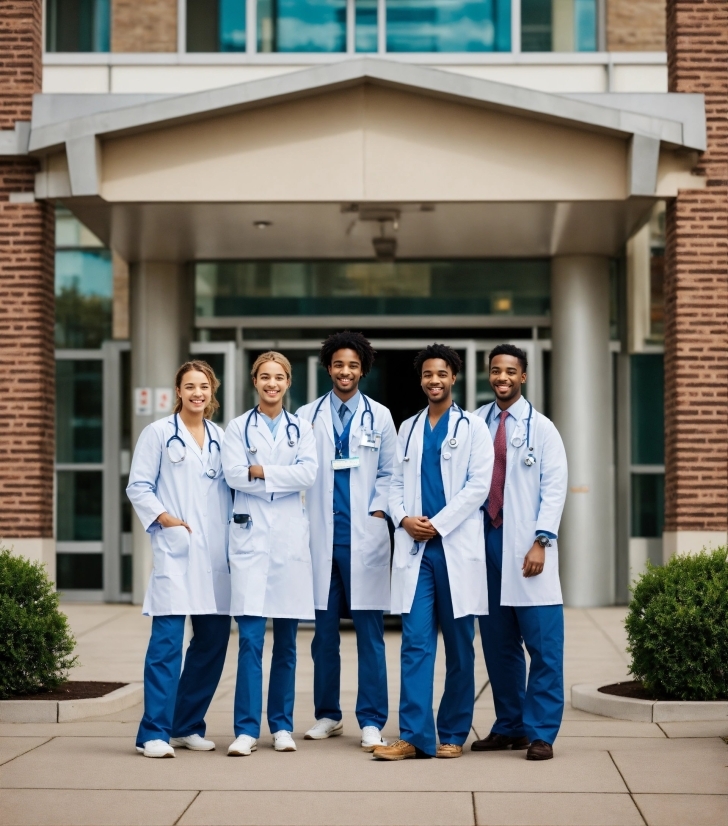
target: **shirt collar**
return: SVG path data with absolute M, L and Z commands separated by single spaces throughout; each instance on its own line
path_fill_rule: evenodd
M 522 416 L 526 402 L 526 400 L 522 395 L 516 402 L 507 409 L 507 411 L 515 420 L 519 420 Z M 496 403 L 496 408 L 497 412 L 494 418 L 499 420 L 501 412 Z
M 342 401 L 332 390 L 331 397 L 331 403 L 336 413 L 338 414 L 342 405 L 345 405 L 348 409 L 351 415 L 353 416 L 359 404 L 361 393 L 357 390 L 356 394 L 346 402 Z
M 275 424 L 279 422 L 283 414 L 283 410 L 273 419 L 261 411 L 258 411 L 263 420 L 270 423 Z

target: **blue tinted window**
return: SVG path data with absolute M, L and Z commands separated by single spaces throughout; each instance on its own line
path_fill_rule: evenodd
M 583 52 L 588 51 L 596 51 L 597 47 L 596 38 L 596 19 L 597 15 L 596 4 L 596 0 L 574 0 L 574 13 L 575 51 Z
M 346 0 L 258 0 L 258 52 L 344 52 L 346 48 Z
M 46 51 L 51 52 L 108 52 L 110 37 L 110 0 L 47 0 L 46 25 Z
M 595 51 L 597 47 L 597 0 L 561 0 L 558 4 L 551 0 L 521 0 L 521 49 L 525 52 L 552 52 Z
M 101 471 L 58 471 L 57 476 L 57 541 L 102 541 L 102 498 L 103 476 Z
M 467 52 L 510 51 L 511 0 L 387 0 L 387 50 L 393 52 Z
M 56 360 L 56 460 L 61 463 L 81 463 L 102 462 L 102 421 L 103 365 L 102 360 Z
M 219 31 L 220 51 L 225 52 L 245 51 L 246 45 L 246 7 L 245 0 L 219 0 Z
M 56 307 L 55 341 L 58 348 L 99 348 L 103 341 L 111 338 L 113 278 L 110 251 L 105 249 L 87 249 L 83 250 L 57 250 L 55 258 L 55 285 Z
M 377 17 L 377 0 L 356 0 L 355 11 L 355 50 L 358 52 L 376 52 L 378 48 Z
M 631 356 L 631 464 L 644 465 L 662 465 L 664 461 L 664 373 L 663 364 L 664 358 L 662 354 L 636 354 Z

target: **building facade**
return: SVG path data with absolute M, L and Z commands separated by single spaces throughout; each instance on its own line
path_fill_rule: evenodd
M 251 405 L 246 365 L 270 345 L 285 350 L 295 369 L 290 408 L 316 397 L 326 384 L 315 359 L 321 337 L 346 325 L 369 334 L 380 354 L 365 391 L 391 407 L 397 424 L 422 404 L 410 363 L 417 348 L 434 339 L 450 342 L 465 358 L 458 402 L 471 409 L 489 399 L 485 355 L 496 341 L 516 342 L 529 353 L 528 397 L 555 420 L 564 438 L 571 470 L 561 538 L 561 572 L 567 604 L 587 606 L 627 601 L 629 583 L 646 563 L 728 540 L 728 42 L 728 12 L 717 0 L 644 0 L 98 0 L 7 1 L 0 24 L 0 353 L 7 381 L 0 431 L 0 536 L 19 553 L 46 561 L 66 599 L 141 600 L 151 553 L 123 493 L 135 439 L 146 424 L 168 412 L 175 367 L 191 353 L 209 359 L 222 379 L 222 424 Z

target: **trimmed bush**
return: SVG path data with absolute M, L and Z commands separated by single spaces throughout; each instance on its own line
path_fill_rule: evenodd
M 658 699 L 705 701 L 728 699 L 728 550 L 722 548 L 711 552 L 704 551 L 695 555 L 673 557 L 663 568 L 649 565 L 632 590 L 633 597 L 625 623 L 629 641 L 628 650 L 632 657 L 630 672 Z
M 55 688 L 67 680 L 69 670 L 78 662 L 73 653 L 75 641 L 69 630 L 67 619 L 59 610 L 59 598 L 42 564 L 12 555 L 8 549 L 0 548 L 0 699 Z

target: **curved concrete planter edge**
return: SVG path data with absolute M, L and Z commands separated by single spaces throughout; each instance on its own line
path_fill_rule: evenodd
M 143 683 L 131 683 L 101 697 L 88 699 L 66 700 L 8 700 L 0 701 L 0 723 L 57 723 L 102 716 L 120 711 L 142 702 L 143 698 Z
M 571 703 L 574 708 L 607 717 L 638 722 L 679 722 L 728 721 L 728 701 L 708 701 L 704 702 L 680 701 L 657 701 L 633 699 L 598 692 L 599 685 L 579 684 L 571 687 Z

